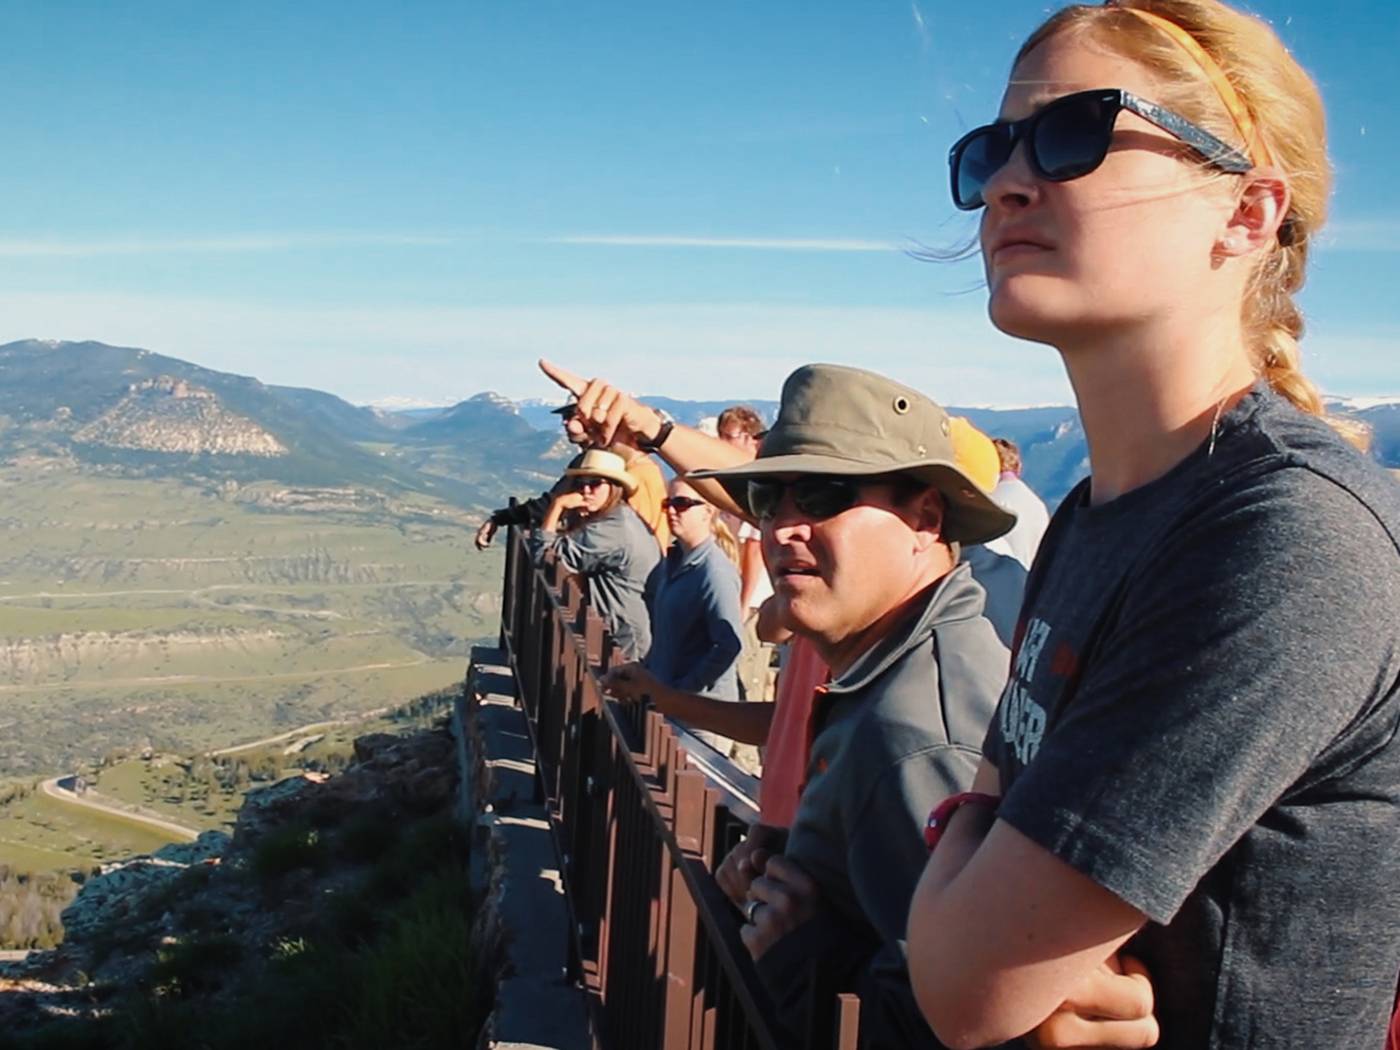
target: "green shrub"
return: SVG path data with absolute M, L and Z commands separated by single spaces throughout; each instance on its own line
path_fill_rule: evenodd
M 336 837 L 335 845 L 338 853 L 348 860 L 359 863 L 373 861 L 385 854 L 398 841 L 399 827 L 392 813 L 385 809 L 376 807 L 356 814 L 346 821 Z
M 300 824 L 291 824 L 271 830 L 255 847 L 251 860 L 252 871 L 259 880 L 266 883 L 298 868 L 322 869 L 327 859 L 325 844 L 319 831 Z
M 156 994 L 184 996 L 218 987 L 225 982 L 244 955 L 244 947 L 237 939 L 229 935 L 216 935 L 189 939 L 161 949 L 148 974 L 148 979 Z

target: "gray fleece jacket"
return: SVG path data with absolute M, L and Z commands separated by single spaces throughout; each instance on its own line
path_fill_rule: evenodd
M 656 539 L 636 512 L 626 503 L 620 503 L 606 513 L 589 519 L 572 533 L 557 535 L 534 528 L 527 539 L 532 556 L 538 564 L 546 550 L 554 550 L 563 566 L 582 578 L 591 604 L 603 620 L 614 641 L 631 660 L 645 658 L 651 641 L 649 614 L 643 595 L 647 579 L 661 558 Z
M 919 599 L 924 603 L 819 693 L 813 711 L 813 741 L 806 780 L 784 853 L 811 875 L 822 891 L 817 916 L 774 945 L 760 960 L 759 969 L 782 1010 L 802 1001 L 811 958 L 845 959 L 849 985 L 863 985 L 857 973 L 879 956 L 881 968 L 896 974 L 902 967 L 906 921 L 913 892 L 927 859 L 922 830 L 930 810 L 947 796 L 969 789 L 979 761 L 981 745 L 1007 677 L 1009 656 L 983 612 L 985 593 L 963 562 Z M 886 1032 L 879 1045 L 904 1046 L 906 1040 Z M 870 1023 L 879 1009 L 872 1000 Z M 914 1010 L 913 1025 L 923 1027 Z M 924 1045 L 916 1035 L 910 1045 Z

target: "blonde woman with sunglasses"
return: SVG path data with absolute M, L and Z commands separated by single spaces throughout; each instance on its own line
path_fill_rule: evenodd
M 950 153 L 955 204 L 980 213 L 991 320 L 1004 332 L 1058 349 L 1076 394 L 1090 449 L 1091 475 L 1057 510 L 1032 569 L 1006 688 L 973 790 L 936 808 L 927 835 L 932 854 L 910 911 L 909 954 L 915 996 L 947 1047 L 982 1047 L 1017 1038 L 1060 1045 L 1192 1048 L 1380 1048 L 1400 963 L 1400 750 L 1395 741 L 1400 714 L 1400 502 L 1394 482 L 1328 427 L 1317 391 L 1299 372 L 1301 319 L 1295 300 L 1331 189 L 1318 90 L 1266 24 L 1214 0 L 1128 0 L 1061 10 L 1033 33 L 1016 58 L 997 122 L 967 134 Z

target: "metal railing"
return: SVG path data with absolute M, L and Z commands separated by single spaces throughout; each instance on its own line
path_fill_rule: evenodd
M 768 1001 L 740 935 L 740 916 L 713 879 L 711 871 L 756 820 L 756 782 L 653 710 L 607 701 L 597 677 L 621 659 L 578 583 L 554 562 L 533 566 L 518 529 L 512 529 L 507 547 L 502 633 L 536 749 L 539 783 L 559 849 L 563 882 L 572 917 L 572 967 L 594 1006 L 597 1043 L 608 1050 L 777 1050 L 785 1044 L 771 1025 Z M 855 1050 L 859 1003 L 854 995 L 814 995 L 813 1025 L 822 1036 L 803 1045 Z

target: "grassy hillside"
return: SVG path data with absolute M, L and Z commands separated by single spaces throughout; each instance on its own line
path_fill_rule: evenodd
M 309 722 L 382 708 L 459 680 L 471 642 L 495 634 L 499 595 L 500 553 L 480 554 L 469 543 L 476 522 L 468 513 L 425 499 L 410 504 L 270 485 L 211 486 L 165 480 L 95 477 L 70 469 L 0 469 L 0 777 L 60 772 L 112 750 L 146 746 L 184 753 L 225 745 Z

